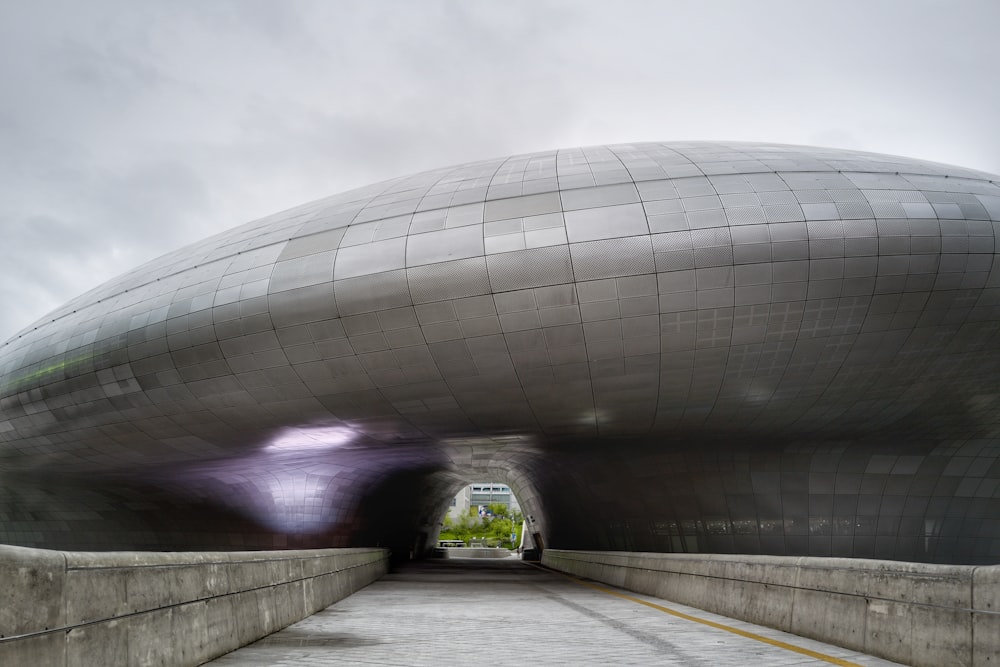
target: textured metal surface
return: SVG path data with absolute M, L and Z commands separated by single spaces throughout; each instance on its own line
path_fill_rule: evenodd
M 1000 560 L 1000 370 L 1000 272 L 994 243 L 1000 204 L 997 176 L 917 160 L 819 148 L 705 142 L 594 147 L 511 157 L 431 171 L 362 188 L 255 221 L 160 258 L 76 299 L 0 346 L 0 540 L 40 546 L 136 546 L 356 543 L 377 533 L 372 519 L 407 501 L 416 505 L 393 519 L 404 533 L 432 523 L 453 490 L 487 472 L 513 486 L 545 534 L 564 546 L 830 554 L 979 562 Z

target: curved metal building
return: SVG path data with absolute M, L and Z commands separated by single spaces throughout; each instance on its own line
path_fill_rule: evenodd
M 828 149 L 758 144 L 697 142 L 629 144 L 535 153 L 435 170 L 362 188 L 255 221 L 160 258 L 76 299 L 0 346 L 0 542 L 69 549 L 265 548 L 365 544 L 420 548 L 433 537 L 448 498 L 471 478 L 500 480 L 513 486 L 541 543 L 555 547 L 852 556 L 963 563 L 1000 561 L 1000 271 L 995 242 L 1000 216 L 1000 177 L 911 159 Z

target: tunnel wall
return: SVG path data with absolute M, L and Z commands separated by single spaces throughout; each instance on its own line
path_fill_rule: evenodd
M 664 440 L 656 445 L 621 441 L 612 446 L 580 446 L 560 454 L 560 463 L 540 466 L 539 492 L 547 501 L 549 527 L 546 546 L 574 550 L 835 557 L 967 565 L 1000 564 L 1000 449 L 989 439 L 962 443 L 927 440 L 854 442 L 804 439 L 788 442 L 762 442 L 752 438 L 731 438 L 714 442 L 706 438 L 698 443 Z
M 384 549 L 331 549 L 303 551 L 207 553 L 155 553 L 133 552 L 99 553 L 49 551 L 0 545 L 0 665 L 196 665 L 252 642 L 320 610 L 376 580 L 387 571 L 389 552 Z
M 547 549 L 542 563 L 559 571 L 684 604 L 919 667 L 995 665 L 1000 654 L 1000 566 L 947 566 L 858 559 L 576 551 Z

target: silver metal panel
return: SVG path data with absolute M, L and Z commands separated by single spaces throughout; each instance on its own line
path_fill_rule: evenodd
M 570 245 L 574 274 L 578 280 L 586 280 L 655 273 L 655 267 L 651 243 L 648 235 L 639 237 L 621 238 L 585 243 L 575 243 Z
M 406 266 L 417 266 L 484 255 L 483 230 L 482 225 L 473 225 L 408 236 L 406 247 Z
M 570 242 L 579 242 L 648 234 L 649 230 L 643 209 L 641 204 L 624 204 L 591 209 L 584 209 L 563 213 Z
M 553 192 L 501 199 L 488 202 L 485 207 L 484 216 L 485 222 L 561 212 L 560 198 L 558 194 Z
M 333 250 L 301 256 L 276 263 L 271 274 L 268 291 L 275 293 L 333 281 L 334 258 L 337 252 Z M 216 305 L 220 305 L 216 299 Z
M 341 314 L 345 315 L 376 311 L 389 308 L 396 308 L 412 304 L 404 270 L 400 269 L 358 278 L 351 278 L 334 282 L 334 290 L 337 305 Z
M 640 201 L 636 186 L 631 181 L 624 183 L 571 190 L 564 190 L 560 192 L 563 211 L 571 211 L 632 203 L 636 203 Z
M 278 262 L 304 256 L 336 249 L 345 235 L 345 231 L 342 227 L 297 237 L 287 241 L 278 258 Z M 238 260 L 229 266 L 228 272 L 234 272 L 234 265 Z M 249 259 L 252 255 L 243 255 L 244 259 Z
M 361 245 L 341 248 L 338 252 L 334 269 L 334 279 L 339 280 L 404 268 L 407 242 L 406 238 L 394 238 L 389 240 L 375 241 Z
M 407 269 L 407 280 L 414 304 L 486 294 L 490 292 L 486 261 L 482 256 L 466 259 L 439 263 Z
M 489 255 L 487 259 L 491 289 L 495 292 L 504 292 L 512 290 L 573 282 L 573 274 L 569 248 L 565 245 L 552 247 Z
M 337 317 L 338 312 L 334 296 L 333 284 L 327 283 L 277 293 L 268 297 L 268 310 L 275 327 L 283 327 Z

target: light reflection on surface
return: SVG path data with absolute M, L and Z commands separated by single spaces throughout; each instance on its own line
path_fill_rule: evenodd
M 341 426 L 328 427 L 294 428 L 285 429 L 265 448 L 269 451 L 307 451 L 327 449 L 342 446 L 352 441 L 358 435 L 348 428 Z
M 333 482 L 331 478 L 308 473 L 304 471 L 280 471 L 265 482 L 266 489 L 265 496 L 259 499 L 258 519 L 273 529 L 290 533 L 314 533 L 319 532 L 335 524 L 337 520 L 337 515 L 328 496 L 333 489 Z

